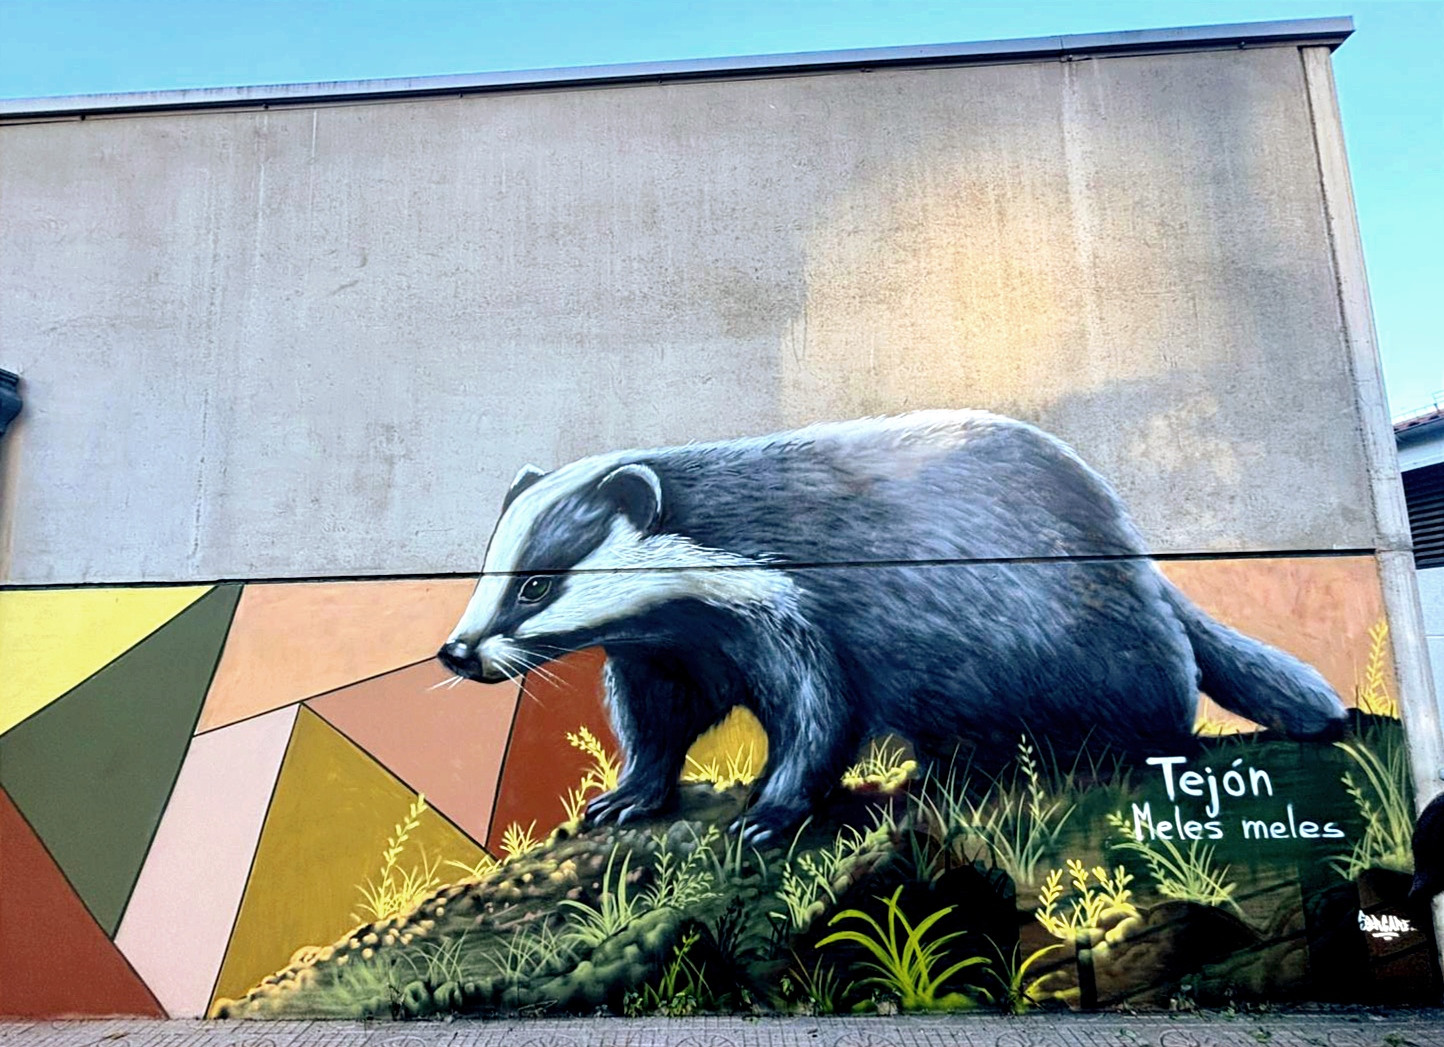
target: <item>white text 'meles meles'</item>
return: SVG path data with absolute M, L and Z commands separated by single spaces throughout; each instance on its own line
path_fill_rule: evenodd
M 1252 767 L 1243 768 L 1243 758 L 1236 759 L 1220 776 L 1209 766 L 1202 773 L 1191 770 L 1174 773 L 1178 766 L 1187 763 L 1187 758 L 1180 756 L 1148 758 L 1147 763 L 1159 768 L 1169 801 L 1173 804 L 1171 817 L 1162 812 L 1156 816 L 1150 802 L 1132 805 L 1133 836 L 1136 840 L 1155 839 L 1170 841 L 1220 840 L 1225 837 L 1224 824 L 1219 817 L 1227 798 L 1269 798 L 1275 793 L 1268 771 Z M 1239 827 L 1244 839 L 1340 839 L 1346 836 L 1334 821 L 1322 822 L 1298 818 L 1290 801 L 1285 806 L 1284 817 L 1276 820 L 1240 818 Z M 1187 802 L 1186 796 L 1207 800 L 1204 820 L 1184 818 L 1180 805 Z

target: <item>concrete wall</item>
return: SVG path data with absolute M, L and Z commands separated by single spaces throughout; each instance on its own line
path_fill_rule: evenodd
M 760 432 L 807 421 L 943 405 L 985 407 L 1034 420 L 1069 440 L 1123 492 L 1153 547 L 1164 552 L 1374 548 L 1376 538 L 1300 48 L 1275 48 L 616 87 L 252 111 L 180 112 L 0 126 L 0 363 L 25 377 L 28 409 L 4 449 L 2 582 L 32 584 L 475 571 L 506 480 L 525 461 L 550 466 L 599 449 Z

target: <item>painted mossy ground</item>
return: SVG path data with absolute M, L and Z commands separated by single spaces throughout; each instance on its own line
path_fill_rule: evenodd
M 722 831 L 749 800 L 746 784 L 686 783 L 670 817 L 618 828 L 564 825 L 538 844 L 519 826 L 510 834 L 505 861 L 479 864 L 470 878 L 399 903 L 395 912 L 326 944 L 305 944 L 289 965 L 237 1000 L 218 1000 L 212 1012 L 221 1017 L 424 1017 L 469 1014 L 920 1011 L 985 1009 L 1017 1012 L 1036 1007 L 1188 1007 L 1240 1000 L 1427 1003 L 1438 995 L 1430 941 L 1404 921 L 1412 814 L 1400 726 L 1392 717 L 1356 713 L 1352 737 L 1338 745 L 1287 742 L 1262 733 L 1202 737 L 1201 751 L 1173 768 L 1173 796 L 1160 767 L 1094 755 L 1061 762 L 1022 737 L 1014 765 L 992 778 L 959 766 L 908 781 L 901 752 L 882 750 L 784 847 L 745 849 Z M 1234 769 L 1245 794 L 1189 795 L 1180 775 L 1212 768 L 1211 781 Z M 404 826 L 399 824 L 381 884 L 404 881 Z

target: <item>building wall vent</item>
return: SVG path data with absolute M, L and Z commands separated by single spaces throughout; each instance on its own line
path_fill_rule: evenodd
M 1403 482 L 1414 547 L 1417 568 L 1444 567 L 1444 462 L 1403 472 Z

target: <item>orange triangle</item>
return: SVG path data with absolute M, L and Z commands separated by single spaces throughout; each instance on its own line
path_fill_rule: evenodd
M 165 1017 L 163 1010 L 66 881 L 62 873 L 5 792 L 0 792 L 0 915 L 0 1016 L 38 1018 L 91 1017 L 118 1015 Z
M 306 704 L 426 799 L 429 804 L 478 842 L 485 840 L 493 808 L 502 761 L 519 695 L 517 682 L 489 685 L 465 681 L 453 684 L 454 676 L 433 660 L 335 691 Z
M 244 590 L 196 731 L 203 732 L 431 658 L 453 628 L 476 585 L 473 579 L 247 584 Z

